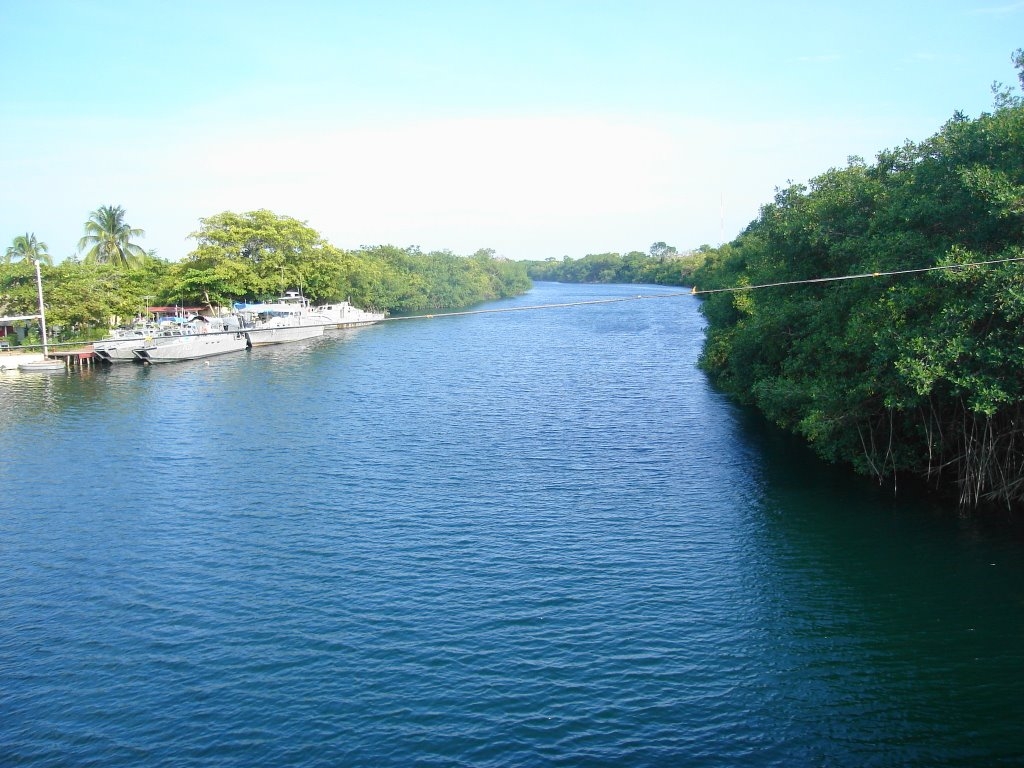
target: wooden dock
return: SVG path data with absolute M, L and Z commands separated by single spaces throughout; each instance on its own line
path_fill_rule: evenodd
M 88 346 L 72 350 L 51 351 L 48 356 L 54 359 L 63 360 L 67 367 L 83 367 L 92 366 L 97 360 L 92 344 Z

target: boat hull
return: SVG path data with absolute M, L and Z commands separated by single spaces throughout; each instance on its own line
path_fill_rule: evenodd
M 28 373 L 54 373 L 66 370 L 66 364 L 62 361 L 45 359 L 31 362 L 22 363 L 17 366 L 19 372 Z
M 153 340 L 144 338 L 138 338 L 104 342 L 97 342 L 93 344 L 94 353 L 102 360 L 109 363 L 130 362 L 136 359 L 134 351 L 151 344 Z
M 385 319 L 386 315 L 382 312 L 372 312 L 355 307 L 347 302 L 341 302 L 336 304 L 321 305 L 314 308 L 310 311 L 320 318 L 327 328 L 336 329 L 355 327 L 375 324 Z
M 244 333 L 231 331 L 222 333 L 202 333 L 156 341 L 148 346 L 135 350 L 134 354 L 140 360 L 146 363 L 161 363 L 185 361 L 242 351 L 248 348 L 248 341 Z
M 130 362 L 137 359 L 134 353 L 137 349 L 153 346 L 155 340 L 171 337 L 182 337 L 186 332 L 179 326 L 172 324 L 161 325 L 153 324 L 145 324 L 115 332 L 113 336 L 93 343 L 93 351 L 100 360 L 109 363 Z
M 249 340 L 250 346 L 254 347 L 301 341 L 322 336 L 325 328 L 321 325 L 284 325 L 280 326 L 248 329 L 244 332 Z

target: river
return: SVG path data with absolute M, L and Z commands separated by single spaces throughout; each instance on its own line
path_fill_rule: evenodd
M 678 766 L 954 766 L 1021 764 L 1024 754 L 1024 544 L 931 503 L 903 498 L 820 462 L 714 391 L 695 365 L 704 331 L 696 297 L 677 296 L 516 312 L 394 321 L 297 344 L 166 366 L 125 365 L 60 375 L 0 375 L 0 765 L 51 766 Z M 675 292 L 654 286 L 574 286 L 538 283 L 528 295 L 487 305 L 487 309 Z

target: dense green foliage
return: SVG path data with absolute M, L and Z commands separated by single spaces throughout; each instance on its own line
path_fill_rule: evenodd
M 1024 257 L 1024 105 L 1004 96 L 995 112 L 970 121 L 959 113 L 931 139 L 880 153 L 872 166 L 854 157 L 845 169 L 832 169 L 808 183 L 783 189 L 734 242 L 710 252 L 692 277 L 699 290 L 951 265 L 960 267 L 905 275 L 712 294 L 702 304 L 710 325 L 701 363 L 719 385 L 745 403 L 755 404 L 774 422 L 807 438 L 823 457 L 848 462 L 882 480 L 910 472 L 944 486 L 955 484 L 963 504 L 989 500 L 1020 508 L 1024 499 L 1024 263 L 974 266 L 977 262 Z
M 161 285 L 166 285 L 170 264 L 158 259 L 148 258 L 134 269 L 119 268 L 112 265 L 68 259 L 53 267 L 42 266 L 48 329 L 55 341 L 74 339 L 92 339 L 107 335 L 111 322 L 134 317 L 148 304 L 152 304 L 161 298 Z M 34 267 L 29 261 L 0 266 L 0 315 L 26 315 L 38 313 L 38 305 Z
M 693 254 L 680 256 L 674 247 L 659 242 L 652 245 L 648 253 L 633 251 L 623 255 L 615 253 L 589 254 L 580 259 L 573 259 L 567 256 L 561 261 L 551 258 L 544 261 L 525 261 L 530 278 L 535 280 L 574 283 L 643 283 L 669 285 L 689 285 L 691 272 L 709 248 L 704 246 Z
M 398 311 L 413 311 L 464 306 L 486 300 L 516 295 L 530 288 L 524 266 L 494 256 L 493 250 L 481 249 L 470 257 L 460 257 L 446 251 L 423 253 L 416 247 L 374 246 L 348 252 L 334 247 L 302 222 L 263 210 L 240 214 L 228 212 L 202 220 L 202 228 L 192 235 L 198 246 L 186 259 L 172 267 L 171 284 L 182 300 L 222 306 L 237 298 L 264 300 L 279 295 L 286 288 L 298 287 L 315 303 L 349 299 L 358 306 Z
M 302 222 L 263 210 L 240 214 L 225 212 L 201 221 L 201 229 L 192 235 L 197 247 L 181 262 L 170 262 L 126 249 L 130 258 L 74 258 L 42 270 L 46 298 L 48 326 L 55 330 L 55 339 L 87 339 L 105 335 L 112 322 L 122 322 L 138 314 L 146 305 L 228 306 L 234 300 L 268 300 L 287 289 L 298 288 L 315 303 L 349 299 L 359 307 L 407 312 L 459 307 L 525 292 L 531 286 L 523 264 L 495 257 L 494 252 L 485 248 L 466 258 L 445 251 L 422 254 L 419 249 L 375 246 L 348 252 L 335 247 Z M 27 259 L 0 264 L 0 316 L 37 313 L 34 265 Z

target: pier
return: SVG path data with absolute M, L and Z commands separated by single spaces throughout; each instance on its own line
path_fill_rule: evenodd
M 50 358 L 64 361 L 66 366 L 70 368 L 76 367 L 88 367 L 93 365 L 97 359 L 92 344 L 78 349 L 54 351 L 52 349 L 49 353 Z

